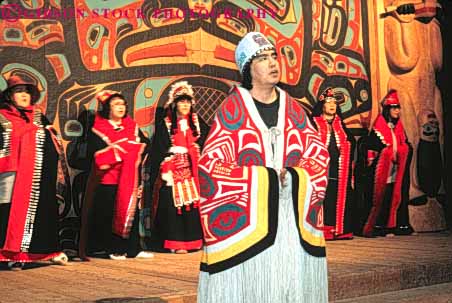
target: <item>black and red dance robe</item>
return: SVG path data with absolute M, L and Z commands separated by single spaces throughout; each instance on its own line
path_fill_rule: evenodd
M 352 184 L 352 168 L 354 148 L 354 139 L 352 135 L 348 133 L 339 116 L 335 116 L 331 124 L 322 116 L 314 116 L 313 121 L 319 133 L 322 141 L 328 148 L 330 156 L 329 173 L 329 179 L 324 202 L 324 234 L 326 240 L 341 239 L 349 239 L 353 237 L 352 226 L 353 191 Z
M 85 197 L 82 210 L 81 227 L 79 247 L 79 256 L 83 259 L 88 260 L 85 253 L 90 252 L 103 251 L 114 254 L 126 254 L 130 257 L 134 257 L 140 250 L 138 231 L 138 209 L 143 206 L 139 189 L 142 181 L 142 169 L 148 153 L 149 141 L 140 131 L 136 122 L 127 116 L 123 118 L 120 125 L 114 125 L 111 121 L 96 114 L 93 127 L 88 135 L 88 152 L 92 169 L 87 183 Z
M 40 260 L 49 260 L 57 256 L 61 253 L 58 241 L 58 210 L 57 195 L 64 184 L 65 177 L 61 178 L 63 165 L 58 161 L 62 159 L 63 151 L 59 136 L 43 115 L 40 110 L 33 106 L 23 109 L 19 109 L 4 102 L 0 109 L 0 190 L 2 191 L 0 199 L 0 262 L 12 261 L 21 262 L 32 262 Z
M 397 122 L 392 131 L 383 116 L 379 115 L 376 120 L 373 128 L 367 137 L 361 138 L 358 144 L 358 156 L 356 177 L 359 194 L 358 211 L 357 233 L 367 236 L 375 236 L 375 226 L 380 227 L 388 232 L 402 227 L 410 229 L 408 212 L 409 190 L 409 167 L 412 155 L 412 148 L 407 140 L 401 120 Z M 391 172 L 395 163 L 396 170 L 391 180 Z M 395 143 L 393 145 L 393 134 Z
M 195 113 L 177 121 L 178 125 L 175 133 L 171 135 L 171 121 L 170 117 L 165 117 L 156 124 L 151 156 L 151 185 L 153 189 L 152 206 L 152 212 L 153 218 L 152 222 L 151 243 L 152 248 L 157 251 L 178 250 L 198 250 L 203 246 L 201 222 L 198 209 L 199 199 L 198 160 L 200 156 L 200 151 L 207 135 L 209 128 Z M 195 136 L 188 124 L 190 117 L 199 133 Z

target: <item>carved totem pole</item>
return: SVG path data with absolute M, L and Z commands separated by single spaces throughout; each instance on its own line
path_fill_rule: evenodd
M 409 142 L 413 145 L 414 152 L 410 170 L 410 221 L 416 231 L 427 231 L 440 230 L 445 228 L 444 214 L 439 201 L 444 198 L 443 175 L 443 145 L 444 141 L 442 103 L 439 89 L 436 84 L 436 76 L 442 65 L 442 41 L 438 15 L 441 9 L 436 0 L 385 0 L 384 34 L 385 52 L 390 73 L 387 90 L 396 89 L 403 109 L 402 118 Z

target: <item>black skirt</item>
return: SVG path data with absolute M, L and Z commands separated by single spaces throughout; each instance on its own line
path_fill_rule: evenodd
M 88 254 L 104 251 L 108 254 L 123 254 L 127 253 L 127 257 L 135 257 L 141 250 L 139 231 L 139 209 L 136 210 L 130 234 L 128 239 L 125 239 L 113 233 L 112 229 L 116 195 L 117 189 L 117 185 L 108 185 L 100 184 L 97 188 L 94 197 L 92 206 L 89 212 L 88 246 Z
M 191 205 L 188 211 L 185 207 L 181 207 L 181 214 L 178 214 L 178 209 L 174 206 L 172 196 L 172 188 L 168 186 L 161 186 L 159 194 L 159 200 L 155 219 L 151 234 L 151 246 L 153 250 L 159 251 L 163 251 L 171 249 L 178 250 L 178 249 L 193 250 L 197 250 L 201 248 L 203 235 L 200 220 L 199 210 Z

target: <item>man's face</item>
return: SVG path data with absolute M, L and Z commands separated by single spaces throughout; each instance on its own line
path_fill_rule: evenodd
M 262 52 L 255 57 L 253 59 L 250 66 L 250 70 L 252 81 L 253 86 L 266 86 L 270 85 L 273 86 L 277 84 L 280 80 L 281 76 L 279 63 L 277 60 L 277 55 L 275 49 L 267 50 Z
M 176 103 L 176 107 L 177 115 L 182 117 L 187 115 L 190 113 L 191 105 L 191 101 L 187 99 L 182 99 Z
M 110 119 L 114 120 L 123 118 L 125 116 L 126 112 L 126 101 L 119 97 L 113 97 L 112 101 L 111 99 L 110 102 Z
M 336 114 L 337 110 L 337 106 L 336 99 L 332 97 L 327 97 L 326 99 L 325 97 L 325 102 L 323 106 L 323 113 L 331 116 Z
M 12 97 L 12 101 L 19 107 L 27 107 L 31 105 L 31 96 L 26 86 L 22 85 L 20 85 L 16 87 L 15 86 L 12 92 L 13 93 Z
M 400 116 L 400 107 L 391 107 L 389 111 L 390 117 L 394 119 L 398 119 Z

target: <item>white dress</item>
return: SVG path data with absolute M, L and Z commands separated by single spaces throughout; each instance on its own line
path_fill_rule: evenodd
M 320 258 L 309 255 L 300 244 L 299 234 L 296 224 L 292 198 L 292 190 L 290 173 L 287 173 L 286 187 L 280 189 L 279 209 L 277 234 L 274 244 L 254 257 L 230 269 L 213 274 L 205 272 L 200 272 L 198 291 L 198 303 L 324 303 L 328 303 L 328 292 L 327 265 L 325 256 Z

